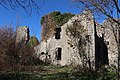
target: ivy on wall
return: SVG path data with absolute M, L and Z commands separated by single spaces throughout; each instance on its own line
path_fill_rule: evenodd
M 75 15 L 70 13 L 65 13 L 61 14 L 60 12 L 54 11 L 56 12 L 52 12 L 47 15 L 46 15 L 41 18 L 41 22 L 40 22 L 42 26 L 42 31 L 41 36 L 42 34 L 42 40 L 46 40 L 48 38 L 55 33 L 54 32 L 54 31 L 57 26 L 61 26 L 67 22 L 69 22 L 67 21 Z

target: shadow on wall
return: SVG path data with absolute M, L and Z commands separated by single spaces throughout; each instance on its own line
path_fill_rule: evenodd
M 95 38 L 95 44 L 96 42 L 95 47 L 95 68 L 98 69 L 105 66 L 105 65 L 109 65 L 108 56 L 108 49 L 106 44 L 105 43 L 104 38 L 104 34 L 102 34 L 102 37 L 97 37 L 99 36 L 95 35 L 96 40 Z

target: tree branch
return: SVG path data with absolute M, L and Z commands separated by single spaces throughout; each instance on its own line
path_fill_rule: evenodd
M 117 10 L 120 14 L 120 9 L 118 5 L 118 2 L 115 0 L 113 0 L 115 4 Z

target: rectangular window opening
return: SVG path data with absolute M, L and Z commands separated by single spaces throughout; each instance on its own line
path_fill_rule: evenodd
M 56 58 L 57 60 L 61 60 L 61 56 L 62 48 L 57 48 L 56 54 Z
M 56 28 L 55 31 L 55 39 L 60 39 L 60 35 L 61 29 L 60 27 L 58 28 Z

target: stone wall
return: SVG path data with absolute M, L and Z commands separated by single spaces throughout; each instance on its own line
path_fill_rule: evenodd
M 22 44 L 22 43 L 26 44 L 29 40 L 29 28 L 26 26 L 21 26 L 23 27 L 18 27 L 16 31 L 16 44 Z
M 118 25 L 115 23 L 111 21 L 113 20 L 107 19 L 101 24 L 101 25 L 96 23 L 96 25 L 97 31 L 96 29 L 97 34 L 96 34 L 97 36 L 96 41 L 97 39 L 96 46 L 97 44 L 96 49 L 97 56 L 96 54 L 97 57 L 96 58 L 96 63 L 98 64 L 97 66 L 101 65 L 99 64 L 109 65 L 107 64 L 114 66 L 118 67 L 117 66 L 118 58 L 118 52 L 117 37 L 117 29 Z
M 116 32 L 117 28 L 115 28 L 119 25 L 117 25 L 108 20 L 110 19 L 105 20 L 102 24 L 97 24 L 99 23 L 95 22 L 94 18 L 90 11 L 85 11 L 81 14 L 76 15 L 70 19 L 69 20 L 68 22 L 61 26 L 56 26 L 56 28 L 52 36 L 50 36 L 47 40 L 43 41 L 41 41 L 39 45 L 35 47 L 36 54 L 37 54 L 39 58 L 45 62 L 48 62 L 54 65 L 59 65 L 63 66 L 68 65 L 80 65 L 83 67 L 96 68 L 96 69 L 106 65 L 112 65 L 117 67 L 118 48 L 117 47 L 116 37 L 117 33 Z M 60 36 L 57 38 L 55 37 Z M 59 29 L 61 30 L 58 30 Z M 59 31 L 56 31 L 57 30 Z
M 45 41 L 41 41 L 39 45 L 35 47 L 36 54 L 38 55 L 41 60 L 47 61 L 51 63 L 51 64 L 58 65 L 63 65 L 61 66 L 70 65 L 78 65 L 78 64 L 83 66 L 94 67 L 95 61 L 95 53 L 94 49 L 95 50 L 94 29 L 94 20 L 93 16 L 90 11 L 86 12 L 86 10 L 83 14 L 77 15 L 76 15 L 68 21 L 68 22 L 61 26 L 58 27 L 61 28 L 60 37 L 60 39 L 55 39 L 55 35 L 51 36 L 50 38 Z M 59 60 L 56 59 L 57 55 L 56 57 L 57 52 L 56 54 L 58 48 L 60 49 L 61 47 L 61 59 Z M 70 32 L 71 30 L 75 30 L 74 31 Z M 74 29 L 69 29 L 72 28 Z M 80 44 L 82 43 L 83 45 Z M 78 33 L 78 37 L 77 35 Z M 78 31 L 75 31 L 76 30 Z

